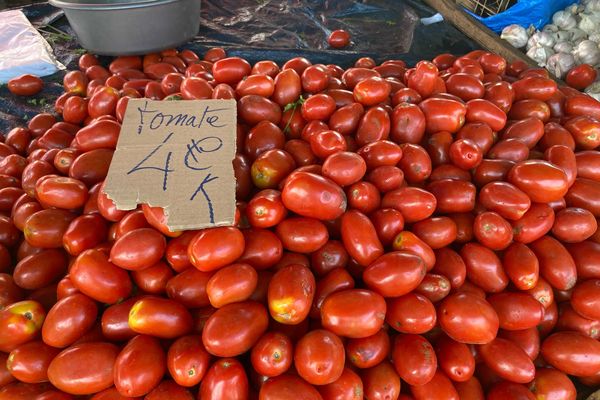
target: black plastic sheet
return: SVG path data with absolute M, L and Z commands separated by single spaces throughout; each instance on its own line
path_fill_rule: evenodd
M 229 55 L 241 56 L 253 62 L 263 59 L 271 59 L 281 64 L 292 57 L 303 56 L 315 63 L 331 63 L 346 67 L 351 66 L 360 57 L 369 56 L 380 62 L 386 59 L 401 59 L 412 65 L 422 59 L 430 59 L 441 53 L 463 54 L 478 47 L 475 43 L 446 21 L 424 26 L 419 19 L 436 14 L 433 10 L 417 0 L 202 0 L 201 28 L 197 36 L 183 47 L 191 49 L 201 54 L 209 48 L 217 46 L 225 48 Z M 43 34 L 51 44 L 58 60 L 71 69 L 76 68 L 77 59 L 82 52 L 73 32 L 61 11 L 45 3 L 24 7 L 24 12 L 33 25 L 44 30 Z M 10 94 L 5 87 L 0 87 L 0 133 L 5 133 L 13 127 L 24 124 L 37 113 L 43 111 L 51 112 L 56 98 L 61 92 L 62 72 L 44 78 L 46 86 L 38 96 L 19 98 Z M 335 29 L 345 29 L 351 34 L 352 43 L 349 47 L 337 50 L 327 47 L 328 34 Z M 63 32 L 67 35 L 52 33 L 46 32 Z

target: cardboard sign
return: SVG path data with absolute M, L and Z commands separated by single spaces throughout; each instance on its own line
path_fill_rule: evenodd
M 145 99 L 130 99 L 125 114 L 118 142 L 107 177 L 104 191 L 120 210 L 131 210 L 144 203 L 164 208 L 167 216 L 167 226 L 174 231 L 226 225 L 233 225 L 236 205 L 235 192 L 236 183 L 232 163 L 235 153 L 236 129 L 236 101 L 230 100 L 157 101 Z

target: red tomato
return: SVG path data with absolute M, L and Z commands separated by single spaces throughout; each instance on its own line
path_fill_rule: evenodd
M 63 348 L 68 346 L 74 343 L 84 335 L 94 325 L 98 310 L 95 302 L 88 297 L 80 293 L 76 293 L 61 299 L 48 311 L 42 330 L 42 336 L 44 343 L 54 347 Z
M 146 296 L 134 303 L 128 315 L 128 324 L 131 329 L 138 333 L 163 338 L 175 338 L 181 336 L 190 332 L 192 328 L 192 317 L 186 308 L 179 303 L 169 299 L 151 296 Z
M 233 400 L 244 400 L 248 399 L 248 379 L 243 366 L 238 360 L 231 358 L 221 358 L 214 363 L 209 369 L 201 383 L 199 391 L 199 398 L 209 400 L 217 400 L 227 398 Z
M 491 342 L 496 336 L 499 325 L 498 315 L 487 301 L 469 293 L 458 293 L 448 296 L 443 300 L 438 309 L 438 319 L 444 332 L 453 339 L 459 342 L 477 344 L 483 344 Z
M 406 251 L 397 251 L 383 255 L 370 264 L 363 272 L 363 279 L 366 285 L 380 294 L 385 297 L 396 297 L 409 293 L 413 290 L 418 287 L 426 273 L 427 269 L 425 264 L 419 256 L 413 253 Z
M 412 385 L 423 385 L 432 380 L 437 368 L 437 359 L 436 354 L 431 344 L 423 337 L 419 335 L 407 334 L 400 334 L 395 338 L 392 350 L 392 357 L 396 371 L 401 379 Z
M 464 104 L 454 100 L 439 98 L 429 98 L 418 104 L 425 116 L 426 122 L 426 131 L 429 133 L 433 133 L 441 131 L 447 131 L 451 133 L 455 133 L 462 127 L 465 122 L 465 117 L 467 113 L 467 109 Z
M 350 34 L 346 31 L 342 29 L 338 29 L 340 30 L 335 30 L 331 32 L 328 38 L 328 43 L 331 47 L 336 48 L 342 48 L 348 46 L 350 43 Z
M 380 330 L 384 322 L 385 317 L 386 305 L 384 299 L 378 293 L 363 289 L 349 289 L 333 293 L 326 298 L 321 307 L 321 321 L 324 327 L 341 336 L 352 338 L 361 338 L 373 335 Z
M 48 370 L 48 376 L 51 383 L 59 389 L 65 392 L 76 395 L 81 395 L 92 394 L 108 388 L 113 384 L 113 369 L 118 353 L 118 347 L 112 344 L 103 342 L 94 342 L 92 343 L 84 343 L 72 346 L 63 351 L 54 358 L 50 364 Z M 76 370 L 71 367 L 74 365 L 79 365 Z
M 212 354 L 222 357 L 231 357 L 239 355 L 249 350 L 266 330 L 268 323 L 268 315 L 266 309 L 262 304 L 252 301 L 246 301 L 244 302 L 234 303 L 223 306 L 210 316 L 206 323 L 202 332 L 202 341 L 207 351 Z M 223 333 L 226 329 L 228 333 L 225 337 Z
M 544 340 L 541 349 L 541 354 L 548 363 L 566 374 L 578 376 L 591 376 L 600 372 L 600 342 L 576 332 L 559 332 L 553 334 Z
M 15 78 L 10 79 L 8 82 L 8 88 L 11 93 L 15 95 L 22 96 L 32 96 L 40 92 L 43 88 L 44 84 L 42 80 L 38 77 L 30 74 L 26 74 Z
M 323 220 L 332 220 L 337 218 L 343 214 L 346 209 L 346 197 L 342 189 L 332 181 L 318 175 L 307 172 L 296 172 L 286 180 L 282 192 L 282 200 L 285 206 L 291 211 L 303 216 L 315 218 Z
M 243 254 L 244 248 L 244 239 L 240 230 L 234 227 L 219 227 L 201 230 L 191 241 L 188 248 L 188 255 L 191 262 L 195 267 L 202 271 L 211 271 L 222 267 L 233 262 Z
M 149 336 L 139 335 L 129 341 L 121 351 L 115 360 L 114 373 L 114 380 L 115 386 L 121 395 L 129 397 L 142 396 L 148 393 L 159 384 L 166 370 L 166 356 L 158 339 Z
M 570 69 L 567 74 L 565 79 L 567 84 L 572 87 L 579 90 L 583 90 L 593 83 L 595 80 L 597 75 L 597 71 L 593 67 L 588 64 L 581 64 L 577 66 Z
M 344 370 L 345 354 L 343 345 L 340 338 L 327 330 L 317 329 L 308 333 L 301 338 L 296 345 L 294 356 L 295 365 L 299 375 L 308 382 L 314 385 L 323 385 L 330 384 L 339 379 Z
M 298 376 L 285 374 L 280 376 L 268 379 L 261 385 L 259 396 L 259 400 L 322 400 L 322 397 L 314 386 L 311 385 Z
M 163 235 L 157 231 L 151 228 L 140 228 L 126 233 L 115 242 L 110 251 L 110 261 L 120 267 L 129 270 L 141 270 L 149 267 L 155 264 L 163 257 L 166 247 L 166 241 Z

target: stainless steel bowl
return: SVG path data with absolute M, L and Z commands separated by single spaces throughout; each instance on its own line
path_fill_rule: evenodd
M 49 0 L 50 4 L 63 9 L 68 20 L 76 34 L 81 45 L 91 53 L 105 55 L 130 55 L 148 53 L 162 50 L 182 44 L 194 37 L 198 33 L 200 17 L 200 0 Z

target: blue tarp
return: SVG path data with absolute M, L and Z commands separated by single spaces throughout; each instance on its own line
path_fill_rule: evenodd
M 558 11 L 564 9 L 570 5 L 578 2 L 578 0 L 519 0 L 517 3 L 505 11 L 496 15 L 483 18 L 473 15 L 490 29 L 498 33 L 505 27 L 512 24 L 517 24 L 527 28 L 532 25 L 539 29 L 551 22 L 553 14 Z

